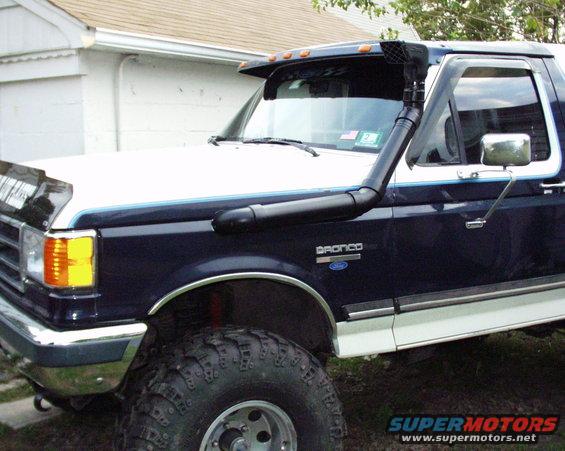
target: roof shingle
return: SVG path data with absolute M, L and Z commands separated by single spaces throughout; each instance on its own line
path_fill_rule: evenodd
M 343 41 L 374 39 L 378 32 L 377 28 L 374 34 L 365 31 L 329 12 L 318 13 L 313 9 L 309 0 L 158 0 L 49 0 L 54 4 L 91 27 L 158 36 L 236 49 L 269 52 L 311 45 Z

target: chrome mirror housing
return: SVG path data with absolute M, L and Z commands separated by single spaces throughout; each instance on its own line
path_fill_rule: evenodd
M 523 166 L 528 165 L 531 161 L 531 143 L 529 135 L 525 134 L 485 134 L 481 139 L 480 143 L 481 157 L 481 163 L 488 166 Z

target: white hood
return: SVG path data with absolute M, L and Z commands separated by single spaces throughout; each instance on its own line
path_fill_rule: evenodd
M 188 148 L 164 149 L 88 155 L 34 161 L 23 164 L 46 171 L 46 176 L 73 184 L 73 197 L 52 224 L 53 229 L 71 228 L 82 212 L 178 201 L 254 195 L 265 193 L 277 193 L 347 188 L 360 185 L 375 160 L 375 155 L 319 149 L 320 157 L 315 157 L 300 149 L 290 146 L 259 144 L 240 145 L 223 143 L 219 146 L 206 145 Z

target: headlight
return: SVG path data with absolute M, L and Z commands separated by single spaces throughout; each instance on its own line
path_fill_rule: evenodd
M 52 287 L 92 287 L 95 283 L 95 231 L 70 232 L 45 234 L 29 227 L 24 227 L 22 237 L 22 267 L 25 274 L 37 281 Z
M 22 233 L 22 267 L 25 274 L 37 281 L 43 283 L 44 263 L 44 234 L 34 229 L 24 226 Z

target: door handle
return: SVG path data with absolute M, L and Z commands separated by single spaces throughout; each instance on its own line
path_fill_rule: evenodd
M 561 182 L 549 183 L 542 182 L 541 184 L 540 182 L 540 188 L 545 189 L 550 189 L 565 188 L 565 182 Z

